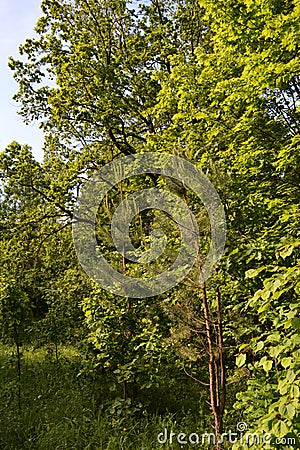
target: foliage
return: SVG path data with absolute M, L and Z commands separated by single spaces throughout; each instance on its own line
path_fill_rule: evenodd
M 259 316 L 260 323 L 274 325 L 259 336 L 252 339 L 249 343 L 241 346 L 241 351 L 251 351 L 254 357 L 248 365 L 248 369 L 252 372 L 252 377 L 249 381 L 247 391 L 239 394 L 236 407 L 244 410 L 247 420 L 251 421 L 251 427 L 258 431 L 265 431 L 278 438 L 299 436 L 299 388 L 300 360 L 299 346 L 300 342 L 299 331 L 299 282 L 300 278 L 299 263 L 293 261 L 299 241 L 278 248 L 277 257 L 279 265 L 266 267 L 262 267 L 258 270 L 248 271 L 247 275 L 253 277 L 260 277 L 263 281 L 263 288 L 259 289 L 248 303 L 248 307 L 257 309 Z M 246 357 L 238 364 L 241 366 L 246 363 Z M 281 265 L 285 262 L 286 266 Z
M 203 392 L 210 383 L 210 395 L 219 393 L 221 367 L 227 375 L 226 389 L 232 384 L 237 391 L 236 411 L 253 430 L 270 432 L 275 437 L 296 436 L 299 431 L 299 197 L 299 23 L 299 0 L 202 0 L 150 1 L 137 5 L 117 0 L 42 0 L 42 15 L 36 27 L 37 37 L 26 41 L 19 49 L 24 60 L 9 60 L 20 89 L 15 98 L 21 102 L 21 114 L 26 121 L 39 120 L 45 133 L 45 156 L 41 165 L 34 160 L 28 147 L 13 143 L 1 154 L 1 264 L 4 270 L 1 288 L 1 321 L 10 333 L 18 323 L 23 334 L 31 325 L 44 334 L 40 342 L 60 344 L 73 338 L 81 343 L 87 341 L 92 348 L 91 371 L 108 379 L 111 391 L 116 395 L 110 405 L 112 411 L 140 412 L 140 397 L 164 386 L 164 375 L 172 372 L 179 378 L 185 373 L 197 383 L 199 399 L 213 403 Z M 141 301 L 115 297 L 97 288 L 79 269 L 72 243 L 70 225 L 75 221 L 74 206 L 86 177 L 117 157 L 146 151 L 180 155 L 192 162 L 206 173 L 218 191 L 226 211 L 228 233 L 226 252 L 218 270 L 205 286 L 199 282 L 200 268 L 197 264 L 186 280 L 169 293 Z M 206 214 L 198 199 L 182 185 L 159 176 L 144 176 L 115 186 L 99 209 L 97 231 L 99 245 L 113 266 L 124 274 L 146 276 L 150 269 L 157 273 L 168 266 L 178 249 L 178 229 L 165 214 L 146 212 L 135 218 L 130 229 L 132 241 L 138 248 L 149 249 L 149 229 L 164 227 L 170 241 L 165 254 L 155 265 L 137 268 L 115 251 L 110 234 L 110 221 L 117 204 L 134 191 L 155 186 L 174 192 L 186 201 L 196 216 L 201 232 L 200 260 L 207 252 L 210 231 Z M 230 396 L 225 417 L 234 401 Z M 100 398 L 96 406 L 104 408 L 105 402 Z M 213 385 L 211 373 L 218 381 Z
M 46 177 L 40 164 L 33 159 L 31 151 L 27 146 L 23 147 L 16 143 L 12 143 L 0 156 L 0 170 L 2 182 L 1 210 L 1 264 L 2 268 L 1 279 L 1 320 L 4 339 L 8 338 L 13 331 L 15 336 L 20 335 L 18 342 L 33 340 L 42 342 L 55 343 L 64 341 L 77 333 L 76 329 L 82 322 L 82 314 L 79 308 L 80 297 L 86 294 L 88 287 L 83 277 L 79 275 L 74 259 L 69 257 L 74 252 L 70 231 L 65 230 L 70 223 L 60 220 L 60 210 L 53 204 L 46 202 L 41 192 L 47 184 Z
M 155 409 L 161 392 L 152 393 L 154 411 L 144 408 L 132 413 L 134 408 L 125 408 L 122 399 L 116 399 L 114 403 L 108 402 L 110 394 L 106 378 L 101 376 L 97 385 L 98 395 L 103 400 L 104 408 L 100 410 L 94 403 L 95 389 L 93 378 L 83 374 L 78 376 L 84 365 L 85 355 L 72 346 L 59 346 L 60 359 L 58 364 L 49 354 L 46 348 L 35 349 L 31 347 L 23 347 L 23 364 L 24 406 L 17 415 L 15 409 L 14 382 L 14 359 L 10 347 L 1 345 L 0 350 L 1 357 L 0 382 L 2 387 L 0 395 L 0 423 L 1 427 L 0 440 L 1 449 L 9 450 L 30 449 L 51 450 L 57 447 L 68 449 L 113 449 L 142 448 L 149 450 L 162 448 L 156 437 L 166 428 L 177 433 L 205 432 L 209 424 L 201 412 L 195 410 L 193 414 L 182 408 L 182 403 L 178 404 L 176 400 L 182 396 L 182 380 L 173 379 L 169 392 L 167 382 L 164 389 L 166 395 L 164 409 L 159 412 Z M 190 408 L 195 394 L 195 386 L 191 383 L 186 388 L 190 393 L 185 407 Z M 173 445 L 166 444 L 166 448 L 181 448 L 175 440 Z

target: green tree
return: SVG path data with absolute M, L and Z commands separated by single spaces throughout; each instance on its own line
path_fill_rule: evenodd
M 195 2 L 165 2 L 157 1 L 143 4 L 140 8 L 131 8 L 122 1 L 100 1 L 90 0 L 71 2 L 59 2 L 44 0 L 42 4 L 43 15 L 38 22 L 36 29 L 39 38 L 27 41 L 19 50 L 27 57 L 27 62 L 11 60 L 10 65 L 19 84 L 19 92 L 16 97 L 22 104 L 21 114 L 28 121 L 35 119 L 41 120 L 46 136 L 46 144 L 43 168 L 47 182 L 42 187 L 30 186 L 46 201 L 72 220 L 77 220 L 73 215 L 73 206 L 79 189 L 84 180 L 83 174 L 88 174 L 121 154 L 132 154 L 145 148 L 147 135 L 156 133 L 165 127 L 171 120 L 157 121 L 149 110 L 155 106 L 162 84 L 151 75 L 158 68 L 167 75 L 171 70 L 169 56 L 181 51 L 192 57 L 205 31 L 200 19 L 201 10 Z M 194 29 L 189 23 L 196 18 L 200 29 Z M 100 235 L 104 236 L 107 229 L 103 218 Z M 127 304 L 128 315 L 133 315 L 132 301 Z M 136 342 L 129 346 L 133 361 Z M 89 310 L 92 299 L 87 298 L 84 309 Z M 43 82 L 52 78 L 55 82 L 54 86 Z M 120 311 L 116 309 L 113 316 L 117 321 Z M 124 191 L 129 191 L 131 185 L 124 185 Z M 103 322 L 112 326 L 113 322 L 108 322 L 104 316 Z M 114 208 L 114 198 L 108 206 Z M 120 257 L 116 264 L 124 265 Z M 110 328 L 107 335 L 114 334 Z M 112 251 L 108 244 L 107 253 Z M 112 305 L 110 315 L 115 311 Z M 119 191 L 113 195 L 122 195 Z M 150 322 L 149 329 L 154 328 Z
M 20 309 L 24 303 L 23 319 L 18 316 L 17 321 L 22 333 L 16 332 L 16 336 L 21 334 L 22 338 L 16 339 L 20 344 L 25 336 L 27 342 L 34 339 L 48 344 L 54 343 L 57 351 L 57 344 L 71 338 L 78 333 L 78 328 L 82 326 L 82 312 L 79 306 L 81 300 L 89 290 L 88 281 L 78 273 L 73 245 L 70 220 L 62 216 L 62 212 L 55 202 L 48 201 L 43 193 L 46 189 L 48 194 L 52 195 L 47 188 L 48 182 L 41 165 L 35 161 L 29 147 L 13 143 L 0 154 L 1 198 L 0 207 L 1 233 L 0 237 L 2 278 L 1 285 L 6 299 L 12 301 L 11 307 L 6 306 L 2 312 L 2 319 L 10 324 L 11 316 L 20 312 L 15 303 L 20 296 Z M 30 310 L 31 323 L 28 322 Z
M 295 341 L 298 331 L 287 320 L 296 325 L 297 308 L 290 305 L 291 301 L 299 295 L 295 282 L 297 274 L 296 248 L 299 237 L 299 175 L 297 168 L 299 161 L 299 59 L 297 48 L 299 37 L 299 2 L 271 1 L 267 3 L 253 0 L 236 2 L 201 2 L 211 34 L 210 45 L 196 48 L 196 62 L 187 61 L 180 55 L 171 57 L 172 71 L 168 77 L 158 71 L 157 78 L 162 80 L 162 89 L 155 110 L 158 119 L 172 114 L 172 124 L 161 134 L 148 138 L 154 151 L 177 148 L 183 156 L 200 162 L 202 168 L 206 170 L 222 193 L 222 199 L 226 209 L 228 225 L 227 257 L 223 265 L 230 278 L 225 284 L 225 309 L 231 313 L 231 326 L 235 342 L 247 347 L 251 341 L 252 350 L 259 360 L 254 367 L 264 364 L 270 377 L 270 390 L 265 396 L 266 376 L 262 375 L 263 369 L 245 370 L 246 380 L 252 373 L 247 396 L 241 395 L 239 405 L 242 410 L 255 392 L 255 398 L 247 410 L 251 424 L 281 436 L 287 433 L 287 429 L 296 434 L 298 427 L 297 385 L 292 407 L 286 412 L 286 399 L 282 399 L 281 410 L 284 414 L 278 413 L 279 380 L 286 380 L 286 368 L 279 365 L 271 371 L 271 360 L 260 356 L 262 341 L 257 349 L 254 343 L 264 335 L 263 342 L 271 342 L 274 329 L 286 330 L 284 357 L 291 357 L 293 368 L 298 367 L 299 359 L 297 345 L 290 347 L 290 335 Z M 275 305 L 273 318 L 260 308 L 261 296 L 272 299 L 279 287 L 290 292 L 280 297 L 280 307 Z M 279 268 L 276 254 L 285 246 L 295 249 L 295 259 Z M 278 279 L 266 271 L 265 266 L 280 274 Z M 243 367 L 245 355 L 239 355 L 238 366 Z M 289 372 L 292 393 L 294 375 Z M 246 303 L 254 295 L 255 302 Z M 259 272 L 260 277 L 248 277 Z M 246 320 L 237 319 L 241 313 Z M 254 414 L 258 422 L 253 423 Z M 265 288 L 261 292 L 261 282 Z
M 99 364 L 108 368 L 119 383 L 134 383 L 137 372 L 142 386 L 151 353 L 156 359 L 162 339 L 175 346 L 182 358 L 178 365 L 201 384 L 210 385 L 210 400 L 217 434 L 221 434 L 226 386 L 224 375 L 226 369 L 231 380 L 248 385 L 248 394 L 240 394 L 238 405 L 242 406 L 255 387 L 258 393 L 253 408 L 247 408 L 244 419 L 265 430 L 285 434 L 287 425 L 295 434 L 298 424 L 297 381 L 298 349 L 290 343 L 298 333 L 297 308 L 289 306 L 299 292 L 296 283 L 296 245 L 298 241 L 299 163 L 299 2 L 279 0 L 216 0 L 162 2 L 156 0 L 134 8 L 122 1 L 78 0 L 74 2 L 43 0 L 43 15 L 35 28 L 39 36 L 20 47 L 28 62 L 11 60 L 10 65 L 19 84 L 17 98 L 22 104 L 21 114 L 27 120 L 41 120 L 46 136 L 43 182 L 32 181 L 29 188 L 60 217 L 75 222 L 74 207 L 80 187 L 90 173 L 117 157 L 147 150 L 180 155 L 204 170 L 219 192 L 227 214 L 228 236 L 226 254 L 216 275 L 206 284 L 198 282 L 201 264 L 196 266 L 189 279 L 168 295 L 159 297 L 156 305 L 147 299 L 143 307 L 137 302 L 116 300 L 97 290 L 87 295 L 83 303 L 91 340 L 97 351 Z M 188 200 L 204 233 L 200 255 L 207 250 L 209 228 L 202 204 L 182 187 L 157 176 L 116 187 L 100 210 L 98 232 L 104 250 L 121 272 L 135 273 L 133 266 L 113 251 L 108 222 L 117 203 L 135 188 L 164 185 Z M 162 223 L 168 230 L 172 230 L 172 220 L 154 215 L 135 220 L 141 230 L 131 234 L 137 245 L 148 245 L 145 229 Z M 273 367 L 269 354 L 274 328 L 286 346 L 274 357 L 285 361 Z M 168 252 L 155 269 L 161 269 L 179 245 L 174 237 Z M 267 402 L 261 402 L 268 377 L 272 386 Z M 278 394 L 289 395 L 292 389 L 293 409 L 287 406 L 287 397 L 279 403 Z M 253 362 L 244 368 L 246 352 L 251 348 Z M 209 365 L 208 379 L 200 368 L 203 360 Z M 286 390 L 286 376 L 290 377 L 291 389 Z M 290 255 L 280 259 L 285 246 Z M 234 367 L 234 353 L 238 354 L 238 367 Z M 261 300 L 266 301 L 265 309 L 261 310 Z M 254 416 L 256 406 L 261 418 Z M 231 348 L 224 356 L 224 347 Z M 281 320 L 273 324 L 276 316 Z M 257 346 L 257 336 L 262 342 Z

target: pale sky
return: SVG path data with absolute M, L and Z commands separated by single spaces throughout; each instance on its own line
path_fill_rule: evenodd
M 37 124 L 29 125 L 24 124 L 21 117 L 17 114 L 18 108 L 17 104 L 12 100 L 12 96 L 16 93 L 18 89 L 17 85 L 12 76 L 12 72 L 8 67 L 7 62 L 8 56 L 18 57 L 18 48 L 20 44 L 24 42 L 26 38 L 34 35 L 34 29 L 37 19 L 41 16 L 40 4 L 40 0 L 0 0 L 0 151 L 14 140 L 22 144 L 27 144 L 32 147 L 33 153 L 38 160 L 42 160 L 43 135 Z

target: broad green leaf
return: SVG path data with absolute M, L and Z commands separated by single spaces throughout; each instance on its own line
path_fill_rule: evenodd
M 289 405 L 286 405 L 286 417 L 291 420 L 292 420 L 295 415 L 296 411 L 295 407 L 291 404 L 287 404 Z
M 278 438 L 282 438 L 286 436 L 290 431 L 290 429 L 285 421 L 277 421 L 273 426 L 271 432 Z
M 236 357 L 236 364 L 238 367 L 242 367 L 245 364 L 246 360 L 246 354 L 241 354 Z
M 292 358 L 291 357 L 287 357 L 280 360 L 280 361 L 283 367 L 286 368 L 290 367 L 290 366 L 292 362 Z
M 273 361 L 269 360 L 267 360 L 263 362 L 262 365 L 265 371 L 268 372 L 272 369 Z

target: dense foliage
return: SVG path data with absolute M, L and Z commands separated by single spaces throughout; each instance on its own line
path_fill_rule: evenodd
M 164 416 L 168 410 L 181 411 L 199 421 L 218 436 L 233 425 L 232 419 L 245 422 L 252 433 L 270 433 L 273 439 L 298 438 L 300 428 L 299 207 L 300 82 L 299 73 L 300 4 L 298 0 L 204 0 L 146 1 L 139 5 L 117 0 L 43 0 L 41 17 L 36 26 L 37 37 L 26 41 L 20 48 L 22 59 L 9 62 L 19 86 L 16 98 L 21 104 L 20 113 L 26 122 L 38 120 L 45 134 L 44 158 L 41 164 L 34 160 L 30 148 L 14 142 L 0 154 L 1 198 L 0 208 L 1 252 L 0 318 L 3 342 L 16 346 L 18 366 L 18 404 L 22 408 L 22 345 L 53 348 L 59 362 L 59 344 L 78 345 L 84 362 L 78 372 L 93 394 L 95 415 L 109 407 L 122 423 L 124 415 L 136 419 L 155 410 Z M 123 197 L 140 189 L 160 187 L 180 195 L 194 213 L 201 231 L 200 259 L 188 277 L 172 290 L 159 296 L 143 299 L 122 298 L 107 292 L 91 281 L 81 269 L 74 250 L 71 225 L 78 219 L 74 212 L 81 186 L 89 175 L 120 156 L 139 153 L 145 151 L 174 154 L 189 160 L 206 174 L 218 191 L 226 212 L 227 238 L 225 254 L 213 276 L 205 283 L 201 281 L 201 263 L 211 241 L 207 213 L 198 198 L 182 184 L 161 176 L 134 177 L 113 188 L 99 209 L 97 227 L 98 242 L 111 265 L 133 277 L 164 271 L 178 250 L 180 234 L 172 219 L 159 211 L 145 211 L 134 219 L 130 231 L 134 245 L 143 249 L 149 248 L 151 228 L 163 228 L 169 237 L 165 253 L 156 263 L 137 267 L 116 252 L 110 234 L 110 224 L 113 212 Z M 109 386 L 106 399 L 97 393 L 103 383 Z M 235 448 L 248 448 L 247 444 L 238 443 Z M 299 443 L 281 448 L 300 448 Z M 263 444 L 266 449 L 275 445 Z

